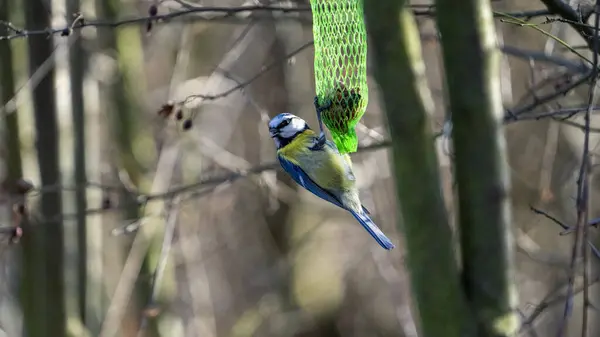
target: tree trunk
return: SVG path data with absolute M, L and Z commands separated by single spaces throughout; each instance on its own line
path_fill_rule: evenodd
M 36 252 L 41 264 L 31 277 L 33 295 L 28 295 L 27 308 L 25 314 L 27 334 L 31 337 L 40 336 L 63 337 L 66 333 L 66 325 L 63 266 L 63 229 L 60 217 L 62 210 L 61 189 L 52 189 L 40 195 L 41 221 L 29 234 L 33 240 L 26 248 Z M 58 132 L 54 90 L 55 84 L 54 68 L 51 68 L 32 92 L 35 122 L 37 156 L 42 186 L 60 186 Z M 28 36 L 29 62 L 30 76 L 53 54 L 53 40 L 44 35 Z M 50 3 L 43 0 L 26 0 L 25 17 L 26 27 L 31 30 L 50 28 Z
M 7 152 L 7 183 L 12 184 L 22 177 L 22 163 L 20 150 L 17 113 L 10 113 L 5 118 L 5 125 L 2 126 L 6 129 L 6 137 L 5 137 Z M 5 106 L 15 95 L 14 88 L 13 60 L 10 42 L 4 41 L 0 43 L 0 102 L 1 106 Z M 0 21 L 10 22 L 9 13 L 11 9 L 9 7 L 9 1 L 0 1 Z M 10 35 L 12 32 L 4 26 L 0 26 L 0 36 Z
M 437 160 L 428 115 L 432 113 L 431 95 L 425 79 L 425 66 L 422 59 L 419 35 L 413 15 L 403 1 L 391 0 L 365 0 L 365 12 L 370 41 L 374 51 L 374 77 L 380 85 L 391 134 L 397 192 L 402 219 L 397 226 L 405 235 L 407 250 L 407 263 L 411 278 L 415 304 L 420 318 L 419 327 L 424 337 L 435 337 L 439 336 L 454 337 L 475 336 L 475 330 L 470 321 L 471 316 L 468 312 L 464 294 L 461 288 L 458 269 L 452 244 L 452 237 L 442 196 Z
M 24 202 L 24 196 L 13 194 L 15 185 L 22 177 L 22 163 L 20 147 L 18 118 L 16 113 L 5 115 L 2 127 L 2 137 L 0 141 L 0 151 L 5 152 L 4 161 L 7 171 L 0 184 L 3 193 L 8 193 L 8 203 L 1 205 L 1 211 L 11 212 L 11 204 Z M 0 270 L 3 270 L 1 277 L 3 281 L 0 296 L 0 308 L 3 312 L 0 316 L 0 330 L 8 336 L 16 336 L 21 335 L 22 327 L 22 319 L 18 312 L 18 306 L 14 299 L 14 295 L 12 287 L 13 279 L 17 278 L 12 275 L 16 265 L 21 261 L 23 268 L 35 268 L 36 266 L 31 259 L 16 260 L 13 258 L 15 249 L 3 247 L 4 255 L 1 263 Z M 0 44 L 0 106 L 3 106 L 14 97 L 14 80 L 12 51 L 10 42 L 3 40 Z M 9 1 L 0 1 L 0 21 L 10 22 L 9 14 L 10 12 Z M 30 279 L 25 282 L 18 282 L 20 287 L 37 286 Z M 10 31 L 6 27 L 0 26 L 0 36 L 9 35 Z M 2 237 L 2 245 L 6 245 L 7 239 Z M 2 223 L 1 226 L 9 226 L 11 223 Z M 2 216 L 2 219 L 13 219 L 15 218 Z M 26 257 L 32 257 L 31 253 Z
M 106 136 L 112 139 L 108 144 L 108 148 L 114 147 L 117 151 L 108 151 L 117 154 L 108 159 L 111 163 L 116 174 L 125 173 L 133 186 L 144 191 L 149 183 L 144 177 L 144 169 L 142 159 L 147 159 L 146 154 L 134 146 L 143 132 L 143 120 L 140 112 L 139 93 L 145 89 L 145 84 L 143 78 L 136 78 L 136 72 L 141 66 L 143 58 L 138 58 L 140 51 L 138 47 L 139 37 L 139 26 L 123 28 L 119 30 L 111 29 L 100 29 L 99 34 L 100 48 L 115 62 L 116 66 L 108 85 L 102 87 L 101 100 L 103 104 L 103 109 L 108 119 L 106 128 L 108 132 Z M 138 276 L 142 281 L 136 283 L 135 290 L 130 299 L 125 317 L 121 321 L 121 332 L 123 336 L 136 336 L 142 322 L 140 318 L 150 294 L 150 272 L 148 264 L 148 258 L 152 252 L 157 253 L 160 246 L 153 245 L 145 256 L 143 265 Z M 118 204 L 124 205 L 119 225 L 139 219 L 140 211 L 136 197 L 128 191 L 123 190 L 119 197 Z M 117 0 L 96 0 L 96 10 L 98 15 L 109 20 L 116 21 L 124 4 Z M 156 323 L 158 318 L 150 321 L 149 327 L 144 331 L 146 337 L 159 336 Z M 126 253 L 132 248 L 130 241 L 126 248 Z
M 513 282 L 513 242 L 510 223 L 509 185 L 504 133 L 502 129 L 503 113 L 500 85 L 500 54 L 497 48 L 491 6 L 488 0 L 455 1 L 451 0 L 437 0 L 437 22 L 442 38 L 443 56 L 449 92 L 449 100 L 452 116 L 456 179 L 458 183 L 459 221 L 461 240 L 464 288 L 472 310 L 476 315 L 480 336 L 514 336 L 519 326 L 519 320 L 516 316 L 516 290 Z
M 75 193 L 77 232 L 77 290 L 79 315 L 82 322 L 86 324 L 86 315 L 87 251 L 86 211 L 87 207 L 86 185 L 87 179 L 86 175 L 85 136 L 85 116 L 83 92 L 83 86 L 86 64 L 86 56 L 85 51 L 82 45 L 82 37 L 78 36 L 77 40 L 73 44 L 69 52 L 69 65 L 70 72 L 72 115 L 74 139 L 74 183 L 77 187 Z M 67 0 L 67 17 L 74 17 L 80 10 L 80 0 Z M 79 32 L 74 32 L 74 34 L 79 34 Z

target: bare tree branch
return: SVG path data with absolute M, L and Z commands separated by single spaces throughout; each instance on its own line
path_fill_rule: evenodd
M 50 27 L 43 29 L 32 30 L 24 28 L 18 28 L 9 22 L 3 21 L 0 24 L 9 27 L 14 34 L 5 36 L 0 36 L 0 40 L 8 40 L 38 35 L 55 35 L 68 36 L 75 30 L 79 30 L 86 27 L 109 28 L 115 28 L 126 25 L 141 24 L 146 24 L 150 22 L 165 23 L 172 19 L 199 13 L 210 14 L 209 16 L 193 17 L 197 20 L 214 20 L 228 18 L 235 16 L 245 18 L 249 17 L 251 13 L 264 11 L 285 13 L 310 11 L 310 7 L 258 6 L 219 7 L 198 6 L 160 15 L 151 15 L 140 17 L 134 17 L 126 18 L 116 21 L 92 20 L 88 21 L 82 19 L 65 27 L 55 28 Z
M 586 42 L 591 50 L 594 51 L 594 39 L 596 35 L 593 27 L 584 24 L 590 14 L 578 12 L 578 10 L 570 6 L 569 2 L 561 0 L 541 0 L 552 14 L 558 15 L 564 19 L 577 31 Z

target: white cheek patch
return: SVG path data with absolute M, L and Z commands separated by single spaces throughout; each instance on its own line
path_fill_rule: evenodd
M 297 130 L 293 130 L 289 127 L 286 127 L 280 131 L 280 136 L 283 138 L 290 138 L 294 135 L 296 134 Z

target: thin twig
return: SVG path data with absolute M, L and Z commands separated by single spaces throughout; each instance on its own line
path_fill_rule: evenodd
M 177 1 L 184 9 L 165 14 L 126 18 L 116 21 L 92 20 L 83 20 L 73 27 L 66 26 L 57 28 L 53 28 L 49 27 L 44 29 L 32 30 L 16 27 L 12 23 L 0 20 L 0 24 L 4 26 L 14 34 L 0 36 L 0 40 L 10 40 L 20 38 L 25 38 L 35 35 L 67 35 L 74 30 L 79 30 L 87 27 L 110 28 L 115 28 L 126 25 L 143 24 L 150 22 L 166 22 L 172 19 L 192 15 L 195 20 L 199 20 L 214 21 L 233 18 L 244 19 L 250 18 L 252 13 L 261 12 L 279 12 L 283 14 L 289 13 L 310 12 L 311 8 L 308 6 L 297 6 L 291 7 L 264 5 L 229 7 L 194 6 L 193 4 L 181 1 Z M 524 11 L 503 13 L 501 12 L 494 12 L 494 16 L 499 17 L 504 17 L 508 15 L 515 18 L 521 18 L 530 19 L 534 17 L 553 15 L 547 10 L 533 10 L 531 11 Z M 423 8 L 418 5 L 412 5 L 413 11 L 415 15 L 433 17 L 435 14 L 434 6 Z
M 315 43 L 313 41 L 309 41 L 287 55 L 282 59 L 276 60 L 265 66 L 257 73 L 251 77 L 247 80 L 239 83 L 231 88 L 220 93 L 213 95 L 196 94 L 188 96 L 179 103 L 183 105 L 188 104 L 192 102 L 197 99 L 210 100 L 214 100 L 222 98 L 227 96 L 235 92 L 244 88 L 262 76 L 270 70 L 280 65 L 292 57 L 298 54 L 307 48 L 313 45 Z
M 572 2 L 561 0 L 541 0 L 545 5 L 550 12 L 560 16 L 564 19 L 568 20 L 569 24 L 575 29 L 586 42 L 589 48 L 594 52 L 595 48 L 594 47 L 595 42 L 592 40 L 597 39 L 597 35 L 592 28 L 578 24 L 573 24 L 574 22 L 581 23 L 582 19 L 580 13 L 570 5 Z
M 590 88 L 588 98 L 588 107 L 585 117 L 585 126 L 583 150 L 577 183 L 577 199 L 576 203 L 577 213 L 577 228 L 576 228 L 568 277 L 567 296 L 564 307 L 563 316 L 557 335 L 563 337 L 565 334 L 567 322 L 572 312 L 573 292 L 573 286 L 578 255 L 581 250 L 588 251 L 584 244 L 580 248 L 580 241 L 586 242 L 588 205 L 589 181 L 588 175 L 589 169 L 589 139 L 590 117 L 593 105 L 595 101 L 598 70 L 598 55 L 595 51 L 593 54 L 593 64 Z M 586 337 L 588 326 L 588 313 L 586 307 L 582 314 L 582 336 Z M 584 283 L 588 282 L 587 273 L 587 254 L 584 254 Z M 600 16 L 596 15 L 595 22 L 595 26 L 598 27 L 600 20 Z M 594 39 L 594 51 L 597 50 L 597 38 Z M 587 290 L 587 284 L 584 284 L 585 297 L 588 295 Z M 597 37 L 597 29 L 594 34 Z
M 562 303 L 567 299 L 567 295 L 561 295 L 551 298 L 551 295 L 559 291 L 565 285 L 561 285 L 557 290 L 550 292 L 550 294 L 543 299 L 540 303 L 535 306 L 534 312 L 530 314 L 527 318 L 523 320 L 520 330 L 522 331 L 527 328 L 533 329 L 533 325 L 543 312 L 554 306 Z M 594 285 L 600 281 L 600 276 L 597 276 L 591 280 L 587 286 L 588 288 Z M 580 293 L 584 290 L 584 285 L 574 288 L 573 295 Z
M 100 337 L 111 337 L 116 335 L 125 310 L 142 266 L 144 258 L 149 248 L 151 241 L 159 231 L 159 226 L 155 221 L 147 226 L 143 226 L 136 234 L 112 298 L 100 331 Z M 179 158 L 180 150 L 180 143 L 175 143 L 177 144 L 165 146 L 161 149 L 156 171 L 152 185 L 152 189 L 153 193 L 160 193 L 159 191 L 167 190 L 170 185 L 172 180 L 173 168 Z M 147 206 L 142 217 L 152 217 L 160 214 L 162 209 L 159 204 L 153 208 Z
M 563 108 L 561 109 L 529 114 L 523 115 L 519 115 L 518 120 L 512 120 L 508 122 L 513 122 L 527 120 L 537 120 L 545 118 L 557 118 L 566 115 L 571 117 L 579 113 L 586 112 L 589 107 L 571 107 L 569 108 Z M 595 106 L 591 109 L 594 111 L 600 111 L 600 106 Z
M 155 271 L 154 270 L 151 286 L 151 292 L 146 309 L 149 312 L 153 312 L 159 293 L 162 280 L 172 246 L 172 243 L 179 213 L 179 207 L 180 197 L 176 196 L 172 202 L 167 212 L 167 218 L 165 222 L 165 231 L 158 262 Z M 148 318 L 152 316 L 152 315 L 147 314 L 142 316 L 138 337 L 142 337 L 148 325 Z
M 585 83 L 588 83 L 590 79 L 593 75 L 593 71 L 590 72 L 582 76 L 577 80 L 562 88 L 561 89 L 535 99 L 533 102 L 523 107 L 516 109 L 507 109 L 507 115 L 505 118 L 505 122 L 510 122 L 518 119 L 520 115 L 533 110 L 540 106 L 542 104 L 547 103 L 559 97 L 567 94 L 567 93 Z
M 533 51 L 515 47 L 511 46 L 504 45 L 500 46 L 500 50 L 505 54 L 521 58 L 532 59 L 537 61 L 541 61 L 551 63 L 565 68 L 571 71 L 585 74 L 592 70 L 590 66 L 580 60 L 575 61 L 562 57 L 547 54 L 542 51 Z
M 580 175 L 578 181 L 578 197 L 577 201 L 578 217 L 578 232 L 581 230 L 584 242 L 588 240 L 589 232 L 589 226 L 587 225 L 589 221 L 589 183 L 590 161 L 589 148 L 590 126 L 591 112 L 596 100 L 598 75 L 598 37 L 600 25 L 600 1 L 596 0 L 595 11 L 594 32 L 592 44 L 593 52 L 593 76 L 591 82 L 588 99 L 588 108 L 585 117 L 585 131 L 584 146 L 580 171 Z M 588 268 L 589 260 L 589 250 L 586 245 L 582 245 L 583 255 L 584 301 L 582 316 L 582 337 L 586 337 L 588 332 L 588 309 L 590 303 L 588 286 L 589 282 Z M 577 233 L 576 235 L 575 246 L 577 243 Z
M 553 15 L 549 10 L 545 9 L 541 9 L 537 10 L 533 10 L 512 12 L 505 12 L 493 11 L 494 17 L 504 17 L 508 15 L 519 18 L 523 18 L 526 20 L 536 17 L 545 17 Z M 414 4 L 408 6 L 413 9 L 413 14 L 416 16 L 433 16 L 436 14 L 435 9 L 435 5 L 425 5 Z
M 585 131 L 585 125 L 579 124 L 579 123 L 568 120 L 563 119 L 553 118 L 553 120 L 559 123 L 578 128 Z M 589 130 L 590 133 L 600 133 L 600 128 L 590 127 Z
M 23 97 L 22 92 L 26 88 L 33 92 L 39 84 L 54 67 L 56 58 L 56 52 L 60 49 L 57 44 L 53 50 L 45 61 L 40 65 L 23 85 L 17 89 L 13 97 L 4 104 L 0 109 L 0 119 L 4 118 L 8 115 L 16 111 L 22 102 Z M 68 50 L 79 37 L 79 35 L 70 37 L 66 42 Z
M 154 22 L 166 22 L 172 19 L 199 13 L 208 14 L 212 15 L 202 18 L 206 20 L 215 20 L 221 18 L 227 18 L 236 15 L 243 17 L 247 17 L 251 12 L 280 12 L 284 13 L 295 12 L 306 12 L 310 11 L 310 7 L 257 6 L 223 7 L 217 7 L 199 6 L 160 15 L 150 15 L 146 16 L 125 18 L 117 21 L 91 20 L 84 20 L 72 27 L 67 26 L 58 28 L 49 28 L 34 30 L 20 29 L 12 35 L 0 36 L 0 41 L 28 37 L 36 35 L 68 35 L 67 31 L 71 28 L 71 31 L 80 30 L 87 27 L 108 28 L 116 28 L 121 26 L 139 24 L 147 24 L 149 21 Z
M 530 27 L 548 37 L 554 40 L 563 46 L 582 59 L 586 61 L 591 64 L 593 62 L 573 48 L 567 43 L 561 39 L 554 35 L 540 28 L 535 24 L 529 23 L 519 18 L 512 16 L 507 13 L 500 13 L 500 15 L 510 19 L 511 20 L 500 20 L 503 22 L 514 24 L 525 27 Z
M 532 206 L 530 206 L 530 208 L 534 213 L 542 215 L 555 223 L 565 230 L 559 234 L 562 235 L 566 231 L 571 229 L 571 227 L 567 225 L 553 216 L 546 212 L 542 210 L 536 208 Z M 592 250 L 597 258 L 600 260 L 600 252 L 590 240 L 587 240 L 587 244 Z

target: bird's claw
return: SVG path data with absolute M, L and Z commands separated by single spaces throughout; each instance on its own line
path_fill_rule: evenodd
M 314 103 L 318 120 L 320 133 L 321 133 L 319 137 L 319 144 L 323 145 L 325 141 L 325 136 L 323 130 L 323 124 L 321 116 L 321 113 L 326 110 L 331 106 L 331 102 L 329 100 L 326 105 L 322 105 L 324 106 L 319 105 L 318 96 L 315 96 L 314 101 Z
M 326 138 L 324 132 L 321 131 L 314 144 L 310 149 L 313 150 L 319 150 L 323 148 L 326 142 Z
M 324 105 L 320 105 L 318 96 L 315 96 L 314 100 L 314 104 L 317 112 L 318 113 L 320 114 L 321 112 L 326 110 L 330 108 L 332 104 L 332 103 L 329 99 Z
M 326 140 L 326 138 L 324 132 L 321 131 L 318 138 L 317 143 L 317 144 L 321 146 L 325 144 Z

